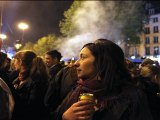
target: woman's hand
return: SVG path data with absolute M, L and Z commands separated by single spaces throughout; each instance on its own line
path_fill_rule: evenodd
M 63 113 L 62 119 L 65 120 L 92 120 L 92 118 L 94 111 L 94 103 L 90 101 L 84 100 L 80 101 L 79 101 L 73 104 L 68 110 Z

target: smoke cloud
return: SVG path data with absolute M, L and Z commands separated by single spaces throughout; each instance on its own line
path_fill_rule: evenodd
M 65 38 L 59 48 L 64 58 L 66 58 L 77 57 L 80 51 L 80 50 L 85 43 L 92 42 L 97 39 L 100 38 L 105 38 L 113 41 L 117 43 L 119 42 L 117 41 L 122 41 L 124 38 L 122 31 L 126 22 L 131 18 L 127 17 L 129 16 L 136 12 L 137 8 L 141 5 L 141 1 L 121 1 L 123 2 L 117 1 L 84 1 L 81 8 L 76 11 L 72 19 L 73 24 L 77 27 L 73 33 L 71 33 L 75 36 L 71 38 Z M 117 10 L 119 6 L 120 8 L 121 6 L 121 12 Z M 120 3 L 122 4 L 120 6 L 119 2 Z

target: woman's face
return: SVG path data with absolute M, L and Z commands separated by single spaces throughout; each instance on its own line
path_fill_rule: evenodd
M 14 58 L 13 63 L 13 68 L 16 70 L 20 70 L 21 64 L 21 60 Z
M 83 79 L 87 79 L 93 76 L 94 75 L 96 70 L 95 69 L 94 63 L 95 59 L 95 58 L 92 54 L 90 50 L 86 47 L 82 49 L 80 53 L 79 58 L 75 63 L 75 65 L 77 69 L 77 73 L 78 77 Z

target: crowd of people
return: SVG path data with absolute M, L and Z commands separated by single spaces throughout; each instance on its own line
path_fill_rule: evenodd
M 7 57 L 7 54 L 0 52 L 0 120 L 160 120 L 160 65 L 148 58 L 147 58 L 138 66 L 126 58 L 122 50 L 118 45 L 111 41 L 106 39 L 97 39 L 92 43 L 88 43 L 83 46 L 79 54 L 79 59 L 74 62 L 73 61 L 68 65 L 63 65 L 60 61 L 62 57 L 61 53 L 57 50 L 53 50 L 45 52 L 44 58 L 37 56 L 35 52 L 28 50 L 21 50 L 14 55 L 12 60 Z M 92 100 L 88 99 L 80 100 L 80 95 L 85 94 L 92 95 Z

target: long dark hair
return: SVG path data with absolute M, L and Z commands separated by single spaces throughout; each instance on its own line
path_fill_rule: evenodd
M 117 45 L 111 41 L 106 39 L 98 39 L 93 43 L 89 43 L 83 46 L 83 48 L 86 47 L 90 50 L 92 54 L 95 58 L 95 62 L 94 64 L 98 75 L 99 74 L 101 78 L 101 79 L 105 86 L 106 90 L 107 93 L 115 90 L 119 89 L 119 87 L 128 82 L 131 80 L 131 77 L 125 65 L 124 60 L 124 54 L 121 48 Z
M 34 79 L 34 82 L 48 83 L 49 76 L 49 72 L 47 67 L 42 58 L 37 56 L 37 57 L 32 60 L 32 66 L 30 71 L 30 75 L 32 79 L 33 81 Z

